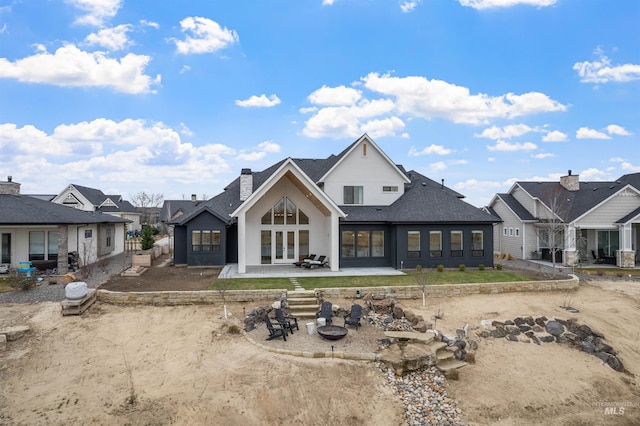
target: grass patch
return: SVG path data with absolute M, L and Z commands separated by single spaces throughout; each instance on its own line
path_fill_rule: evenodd
M 0 293 L 5 292 L 7 292 L 15 290 L 12 279 L 7 277 L 4 277 L 0 278 Z
M 412 272 L 406 275 L 380 276 L 297 277 L 299 284 L 305 289 L 343 287 L 347 288 L 356 287 L 412 286 L 417 285 Z M 530 277 L 510 272 L 487 270 L 483 271 L 446 271 L 442 273 L 429 273 L 429 283 L 434 285 L 443 284 L 477 283 L 499 282 L 532 281 Z M 281 289 L 294 290 L 293 285 L 288 278 L 235 278 L 230 280 L 229 290 L 238 290 Z M 212 284 L 209 289 L 214 290 L 216 286 Z

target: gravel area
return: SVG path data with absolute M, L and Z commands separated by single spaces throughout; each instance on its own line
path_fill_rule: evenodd
M 41 283 L 35 287 L 25 291 L 13 291 L 0 293 L 0 303 L 33 304 L 45 302 L 58 302 L 65 299 L 65 283 L 49 284 L 46 279 Z M 87 283 L 88 288 L 96 288 L 108 281 L 110 277 L 123 271 L 123 265 L 126 265 L 125 269 L 129 267 L 131 262 L 131 255 L 128 253 L 124 253 L 110 258 L 110 262 L 102 267 L 93 269 L 88 277 L 83 277 L 82 270 L 72 273 L 76 278 L 76 281 L 83 281 Z

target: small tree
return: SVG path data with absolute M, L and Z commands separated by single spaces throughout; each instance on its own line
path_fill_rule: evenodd
M 556 271 L 556 255 L 561 252 L 565 245 L 565 230 L 566 226 L 563 219 L 569 211 L 570 203 L 565 191 L 561 188 L 556 188 L 547 192 L 543 198 L 544 203 L 540 210 L 539 216 L 540 222 L 537 224 L 536 231 L 539 241 L 548 247 L 551 257 L 552 265 L 554 276 Z
M 149 224 L 145 224 L 142 231 L 141 236 L 141 240 L 140 242 L 142 250 L 147 250 L 153 247 L 155 242 L 154 237 L 153 229 Z
M 130 194 L 131 203 L 138 208 L 142 216 L 140 221 L 143 223 L 155 223 L 154 217 L 151 213 L 153 210 L 161 207 L 163 202 L 163 195 L 159 193 L 149 193 L 142 191 L 135 194 Z
M 426 306 L 426 289 L 429 284 L 429 273 L 420 265 L 416 265 L 416 271 L 414 275 L 417 285 L 421 288 L 422 294 L 422 298 L 423 306 Z
M 224 318 L 226 320 L 228 316 L 227 312 L 226 297 L 226 291 L 229 289 L 231 282 L 229 278 L 225 276 L 226 277 L 219 277 L 214 281 L 213 286 L 218 292 L 223 302 Z

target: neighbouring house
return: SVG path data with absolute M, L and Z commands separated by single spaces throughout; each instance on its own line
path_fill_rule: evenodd
M 206 200 L 198 200 L 196 194 L 192 194 L 190 200 L 164 200 L 162 207 L 159 214 L 159 223 L 162 232 L 168 235 L 171 241 L 173 241 L 174 231 L 174 226 L 169 224 L 174 222 L 179 217 L 189 212 L 197 207 Z
M 390 159 L 366 133 L 339 154 L 322 159 L 301 159 L 287 158 L 260 172 L 243 169 L 239 177 L 229 184 L 222 193 L 206 201 L 169 205 L 165 202 L 165 215 L 174 230 L 174 264 L 194 266 L 237 263 L 238 273 L 245 273 L 250 266 L 289 264 L 313 254 L 326 256 L 330 269 L 336 271 L 343 267 L 392 267 L 397 268 L 434 267 L 441 264 L 447 267 L 493 265 L 493 224 L 500 219 L 465 202 L 461 194 L 414 171 L 406 171 Z
M 558 182 L 521 181 L 514 183 L 508 192 L 495 195 L 485 209 L 503 219 L 494 226 L 494 251 L 501 254 L 509 254 L 518 259 L 542 259 L 573 265 L 584 262 L 615 264 L 620 267 L 634 267 L 637 260 L 637 250 L 640 239 L 640 173 L 625 175 L 614 181 L 590 182 L 580 182 L 578 176 L 569 170 L 567 176 L 562 176 Z
M 104 213 L 109 215 L 129 220 L 128 231 L 135 232 L 141 230 L 141 213 L 128 201 L 124 200 L 121 195 L 106 195 L 100 190 L 75 184 L 70 184 L 58 194 L 52 197 L 50 201 L 54 203 L 63 205 L 86 211 L 95 211 Z
M 6 182 L 0 182 L 0 263 L 9 264 L 11 268 L 16 268 L 22 261 L 31 261 L 34 267 L 41 269 L 55 269 L 61 274 L 68 272 L 68 253 L 76 252 L 81 266 L 122 253 L 124 249 L 125 231 L 128 219 L 96 211 L 86 211 L 71 208 L 39 198 L 20 194 L 20 184 L 15 182 L 9 177 Z

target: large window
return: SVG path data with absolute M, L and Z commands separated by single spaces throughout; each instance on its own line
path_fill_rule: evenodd
M 359 257 L 384 257 L 384 230 L 359 230 L 357 231 L 342 231 L 342 235 L 341 256 L 346 258 Z
M 48 231 L 48 260 L 57 260 L 58 256 L 58 232 L 56 231 Z
M 192 230 L 192 248 L 193 252 L 214 252 L 219 253 L 221 250 L 221 232 L 218 230 Z
M 430 245 L 429 250 L 429 256 L 433 258 L 437 258 L 442 257 L 442 231 L 430 231 L 429 238 L 430 238 L 429 245 Z
M 29 231 L 29 261 L 40 260 L 45 260 L 45 231 Z
M 363 186 L 344 186 L 344 204 L 363 204 Z
M 598 256 L 615 256 L 616 252 L 619 248 L 619 231 L 615 230 L 607 230 L 603 231 L 597 231 L 597 240 Z
M 421 257 L 420 238 L 420 231 L 408 231 L 407 238 L 407 258 L 417 258 Z
M 464 253 L 463 250 L 463 235 L 462 231 L 451 231 L 450 236 L 450 247 L 451 257 L 462 257 Z
M 267 230 L 263 230 L 261 233 L 261 264 L 271 264 L 272 260 L 272 254 L 271 235 L 271 231 Z
M 483 233 L 483 231 L 476 230 L 472 232 L 472 251 L 471 255 L 474 257 L 480 257 L 484 256 Z

